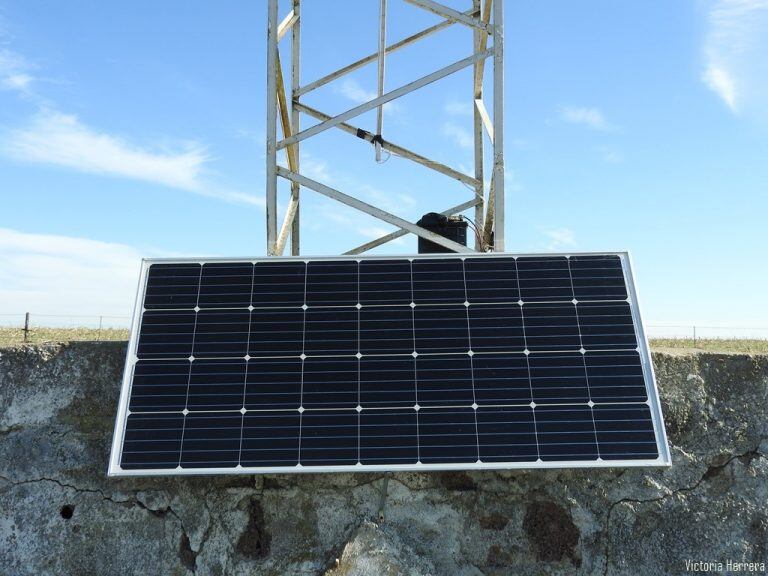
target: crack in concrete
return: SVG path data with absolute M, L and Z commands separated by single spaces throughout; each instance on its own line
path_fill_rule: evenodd
M 606 522 L 604 532 L 606 539 L 604 557 L 605 564 L 604 565 L 603 576 L 607 576 L 610 565 L 610 554 L 611 550 L 610 541 L 610 522 L 613 511 L 618 505 L 627 503 L 636 504 L 641 504 L 659 502 L 663 501 L 680 493 L 686 493 L 695 491 L 700 485 L 711 478 L 731 464 L 734 461 L 738 459 L 750 458 L 749 463 L 745 465 L 750 467 L 754 459 L 765 457 L 765 455 L 759 452 L 759 444 L 755 449 L 751 449 L 743 453 L 730 456 L 723 464 L 717 465 L 710 464 L 697 481 L 691 485 L 677 488 L 667 493 L 655 498 L 642 499 L 634 498 L 623 498 L 612 503 L 609 508 L 606 517 Z
M 72 490 L 80 494 L 91 494 L 100 496 L 102 500 L 120 506 L 134 506 L 146 511 L 155 517 L 163 519 L 170 515 L 176 519 L 182 531 L 182 537 L 189 539 L 187 531 L 183 521 L 179 515 L 170 505 L 163 508 L 152 508 L 140 500 L 135 491 L 133 496 L 123 500 L 116 499 L 99 489 L 91 488 L 85 488 L 70 484 L 54 478 L 49 478 L 45 477 L 15 481 L 8 477 L 0 475 L 0 480 L 4 481 L 13 486 L 18 486 L 48 482 L 53 483 L 62 488 Z M 195 561 L 199 551 L 193 551 Z M 207 536 L 210 525 L 206 532 Z M 202 545 L 198 548 L 202 549 Z
M 63 482 L 57 479 L 44 477 L 34 479 L 30 479 L 15 481 L 8 477 L 0 475 L 0 479 L 14 486 L 39 483 L 44 482 L 51 482 L 63 488 L 74 490 L 76 492 L 81 493 L 96 494 L 100 496 L 105 500 L 117 504 L 122 504 L 129 503 L 129 500 L 124 501 L 116 500 L 110 496 L 106 495 L 103 491 L 98 489 L 84 488 Z
M 504 473 L 470 476 L 478 485 L 478 490 L 458 493 L 447 491 L 441 475 L 401 474 L 389 476 L 401 486 L 391 485 L 388 505 L 395 501 L 422 501 L 427 505 L 444 505 L 461 518 L 483 505 L 520 503 L 537 494 L 551 496 L 554 500 L 581 503 L 579 498 L 595 497 L 583 507 L 584 516 L 576 522 L 589 528 L 589 553 L 592 557 L 591 572 L 609 574 L 614 561 L 618 570 L 627 537 L 632 538 L 634 529 L 629 524 L 632 517 L 644 517 L 660 509 L 664 511 L 699 507 L 708 498 L 719 498 L 722 490 L 752 489 L 755 476 L 761 477 L 765 468 L 766 447 L 730 457 L 727 445 L 752 446 L 754 436 L 765 436 L 766 428 L 749 418 L 741 422 L 720 406 L 730 407 L 729 398 L 721 399 L 722 394 L 732 395 L 740 408 L 745 401 L 759 405 L 759 397 L 751 392 L 742 398 L 740 388 L 706 390 L 694 402 L 671 393 L 689 390 L 685 382 L 676 380 L 677 369 L 671 369 L 661 378 L 670 389 L 670 405 L 681 410 L 678 420 L 686 424 L 691 417 L 688 412 L 703 403 L 708 415 L 699 429 L 692 426 L 677 433 L 686 449 L 676 446 L 678 472 L 651 474 L 648 480 L 652 487 L 641 487 L 638 473 L 628 469 L 617 471 L 615 476 L 606 472 L 594 480 L 583 472 L 542 475 L 534 472 Z M 182 563 L 175 569 L 205 572 L 217 563 L 225 572 L 235 559 L 225 550 L 234 548 L 232 538 L 238 524 L 229 520 L 228 512 L 235 508 L 231 500 L 250 490 L 260 502 L 265 493 L 282 504 L 293 500 L 315 504 L 313 512 L 321 513 L 325 504 L 318 504 L 325 496 L 345 493 L 336 505 L 353 511 L 341 516 L 332 530 L 345 534 L 376 506 L 378 489 L 384 474 L 308 481 L 307 476 L 269 482 L 262 476 L 253 477 L 250 486 L 232 485 L 237 490 L 231 495 L 222 493 L 229 485 L 220 484 L 207 490 L 205 484 L 152 484 L 147 492 L 134 489 L 130 485 L 114 485 L 101 480 L 101 464 L 88 462 L 88 469 L 74 475 L 62 469 L 16 471 L 11 463 L 5 472 L 13 481 L 0 475 L 0 491 L 10 490 L 11 486 L 48 482 L 53 483 L 39 488 L 47 497 L 72 499 L 71 504 L 114 513 L 135 524 L 151 524 L 158 537 L 180 547 L 179 537 L 185 538 L 188 565 Z M 70 449 L 72 442 L 90 441 L 89 433 L 73 428 L 48 428 L 47 424 L 6 421 L 0 427 L 0 442 L 13 449 L 12 456 L 24 458 L 24 446 L 17 441 L 33 433 L 54 448 Z M 483 564 L 485 548 L 466 546 L 460 541 L 452 548 L 458 551 L 451 561 L 464 567 L 467 572 L 488 570 L 494 572 L 494 564 Z M 289 552 L 267 559 L 271 566 L 293 566 L 296 573 L 310 574 L 305 554 L 293 558 Z M 740 383 L 742 376 L 732 376 L 730 365 L 713 367 L 697 356 L 691 371 L 721 370 L 718 374 Z M 765 516 L 759 509 L 752 521 L 756 528 L 745 528 L 745 539 L 749 538 L 749 529 L 758 544 L 764 541 Z M 762 377 L 763 369 L 749 365 L 752 371 L 742 377 L 753 385 L 755 377 Z M 200 508 L 196 510 L 190 505 L 203 499 L 209 519 L 199 518 Z M 89 358 L 84 372 L 99 370 L 102 363 Z M 14 378 L 14 385 L 24 385 L 33 378 L 25 373 L 23 379 Z M 700 442 L 690 440 L 700 433 L 708 439 L 711 432 L 713 441 Z M 410 520 L 407 509 L 394 519 L 404 523 Z M 194 537 L 191 543 L 180 515 L 184 517 Z M 756 556 L 764 557 L 764 549 L 754 547 Z M 522 544 L 519 550 L 512 549 L 510 554 L 526 553 Z M 110 508 L 100 500 L 125 508 Z M 177 562 L 169 545 L 170 562 Z M 318 523 L 317 530 L 328 530 L 328 526 Z M 101 437 L 103 431 L 100 427 L 92 435 Z M 672 423 L 676 422 L 674 409 L 670 408 Z M 141 508 L 143 512 L 132 512 L 132 506 Z M 627 473 L 621 484 L 613 483 Z M 763 530 L 762 535 L 754 536 L 755 530 Z M 276 515 L 270 522 L 281 522 Z M 354 507 L 362 508 L 355 516 Z M 64 371 L 71 367 L 68 359 Z M 148 514 L 160 519 L 156 523 Z M 695 530 L 688 538 L 696 538 Z M 715 399 L 722 403 L 715 408 Z M 39 369 L 37 362 L 31 372 Z M 47 504 L 44 513 L 51 512 Z M 312 557 L 312 567 L 318 564 Z M 434 538 L 429 531 L 425 537 Z M 340 520 L 351 517 L 346 523 Z M 733 464 L 738 459 L 742 465 Z

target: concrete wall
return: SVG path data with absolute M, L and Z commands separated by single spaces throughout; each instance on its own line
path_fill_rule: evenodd
M 684 574 L 687 561 L 748 561 L 768 563 L 768 357 L 711 354 L 654 356 L 674 461 L 672 469 L 395 474 L 390 481 L 385 522 L 372 523 L 378 506 L 379 474 L 276 475 L 253 477 L 115 480 L 105 476 L 125 348 L 123 343 L 74 343 L 65 345 L 0 350 L 0 574 L 137 574 L 329 574 L 489 575 L 524 574 Z

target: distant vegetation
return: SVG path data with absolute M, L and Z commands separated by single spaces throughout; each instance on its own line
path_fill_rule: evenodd
M 768 339 L 763 340 L 749 339 L 698 339 L 694 342 L 691 338 L 666 338 L 662 339 L 651 339 L 651 348 L 655 350 L 676 349 L 680 350 L 684 349 L 717 352 L 763 354 L 768 354 Z M 128 339 L 128 330 L 109 328 L 100 329 L 90 328 L 34 328 L 28 332 L 27 342 L 31 344 L 38 344 L 52 342 L 85 341 L 123 341 Z M 0 347 L 24 344 L 24 332 L 19 328 L 1 327 L 0 332 Z
M 691 338 L 665 338 L 663 339 L 651 339 L 650 343 L 653 350 L 676 349 L 689 349 L 702 351 L 757 354 L 768 354 L 768 339 L 698 339 L 694 342 Z
M 27 343 L 38 344 L 53 342 L 84 341 L 119 341 L 128 339 L 129 330 L 108 328 L 101 329 L 95 328 L 36 328 L 28 330 Z M 19 328 L 0 327 L 0 346 L 9 346 L 23 344 L 25 340 L 23 330 Z

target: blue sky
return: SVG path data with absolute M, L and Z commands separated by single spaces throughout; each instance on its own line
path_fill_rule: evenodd
M 264 255 L 266 9 L 261 2 L 130 2 L 0 0 L 0 313 L 129 314 L 141 256 Z M 768 196 L 768 0 L 623 1 L 506 2 L 507 249 L 511 251 L 631 250 L 648 323 L 768 327 L 768 308 L 765 303 Z M 307 174 L 410 219 L 467 200 L 472 193 L 462 186 L 395 157 L 376 165 L 370 146 L 333 129 L 302 148 L 302 162 Z M 465 171 L 472 166 L 469 71 L 410 95 L 386 111 L 386 137 Z M 375 50 L 377 39 L 377 1 L 304 2 L 302 81 L 307 82 Z M 308 191 L 304 193 L 302 240 L 304 254 L 337 254 L 392 229 Z M 388 59 L 387 89 L 392 89 L 469 54 L 471 38 L 466 28 L 455 26 Z M 332 115 L 351 108 L 375 91 L 374 65 L 309 95 L 305 102 Z M 398 0 L 391 0 L 390 42 L 437 22 L 438 18 Z M 413 238 L 389 245 L 378 253 L 414 252 Z M 353 122 L 372 130 L 375 116 L 367 113 Z M 456 0 L 445 3 L 466 10 L 469 0 Z

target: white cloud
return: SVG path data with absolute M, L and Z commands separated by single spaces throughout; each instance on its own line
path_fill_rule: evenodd
M 594 107 L 583 107 L 565 106 L 560 109 L 560 119 L 565 122 L 573 124 L 582 125 L 595 130 L 608 131 L 614 128 L 608 123 L 600 110 Z
M 473 116 L 473 107 L 472 103 L 468 102 L 454 101 L 449 101 L 444 107 L 444 111 L 448 114 L 452 116 Z
M 702 79 L 708 87 L 720 97 L 732 111 L 736 112 L 736 88 L 733 80 L 729 75 L 727 71 L 712 64 L 711 63 L 702 76 Z
M 474 138 L 473 133 L 466 128 L 454 121 L 450 119 L 443 123 L 441 130 L 443 135 L 449 138 L 458 146 L 465 149 L 474 149 Z M 448 116 L 462 121 L 468 117 L 472 117 L 473 113 L 473 105 L 469 102 L 463 102 L 456 100 L 452 100 L 444 105 L 443 110 Z M 458 169 L 466 174 L 474 173 L 474 169 L 470 171 L 460 164 Z
M 572 229 L 562 227 L 564 228 L 548 229 L 542 230 L 543 234 L 547 237 L 546 249 L 550 251 L 565 251 L 576 246 L 575 235 Z
M 328 169 L 328 164 L 326 161 L 312 157 L 308 154 L 301 154 L 300 167 L 302 175 L 330 186 L 334 181 Z
M 136 248 L 127 245 L 59 235 L 30 234 L 0 227 L 0 312 L 7 314 L 30 312 L 34 323 L 34 314 L 46 314 L 70 316 L 87 315 L 107 315 L 128 316 L 132 309 L 141 258 L 159 254 L 143 254 Z M 53 317 L 46 322 L 59 322 Z M 58 319 L 67 324 L 67 319 Z
M 365 226 L 357 228 L 357 233 L 362 236 L 371 240 L 380 238 L 398 230 L 396 227 L 389 228 L 374 226 Z M 389 241 L 386 245 L 396 245 L 401 246 L 406 244 L 406 237 L 402 236 Z
M 29 93 L 34 78 L 31 74 L 32 66 L 28 61 L 18 54 L 6 48 L 0 48 L 0 89 L 11 90 L 25 95 Z
M 0 90 L 8 90 L 35 103 L 38 110 L 29 120 L 25 126 L 0 133 L 0 153 L 21 161 L 61 166 L 83 172 L 131 179 L 158 184 L 234 203 L 263 206 L 264 198 L 221 187 L 205 179 L 205 171 L 211 159 L 203 146 L 193 143 L 182 143 L 175 150 L 141 147 L 114 135 L 99 131 L 84 124 L 77 116 L 65 114 L 56 110 L 54 105 L 33 89 L 39 78 L 32 74 L 37 67 L 21 55 L 5 47 L 9 43 L 0 28 Z
M 33 80 L 32 76 L 24 73 L 20 73 L 18 74 L 12 74 L 3 78 L 3 84 L 9 88 L 14 90 L 25 91 L 28 89 Z
M 768 96 L 768 0 L 714 0 L 708 14 L 708 27 L 704 44 L 705 68 L 701 80 L 718 96 L 734 114 L 756 106 L 761 113 L 766 113 L 766 100 Z
M 365 90 L 357 81 L 348 78 L 343 81 L 339 87 L 339 92 L 348 99 L 357 103 L 362 103 L 371 100 L 376 97 L 376 92 Z
M 378 207 L 393 213 L 403 216 L 409 209 L 417 205 L 417 199 L 407 193 L 397 192 L 385 192 L 367 184 L 363 184 L 358 187 L 360 196 L 367 200 Z
M 337 88 L 337 92 L 354 103 L 361 104 L 370 101 L 377 97 L 377 93 L 371 90 L 367 90 L 360 85 L 356 80 L 347 77 Z M 384 109 L 391 112 L 398 109 L 398 104 L 394 102 L 390 102 L 384 105 Z
M 5 135 L 1 150 L 8 156 L 23 161 L 67 167 L 81 172 L 133 179 L 162 185 L 231 202 L 263 206 L 263 198 L 239 192 L 222 189 L 207 182 L 204 177 L 205 168 L 210 159 L 204 148 L 197 144 L 185 144 L 178 151 L 151 150 L 134 145 L 121 138 L 95 130 L 82 123 L 77 117 L 50 110 L 40 110 L 26 127 L 12 130 Z
M 452 122 L 445 122 L 442 127 L 442 133 L 453 140 L 455 144 L 462 148 L 471 149 L 474 147 L 474 139 L 472 134 L 464 128 Z
M 341 212 L 337 210 L 329 209 L 324 209 L 325 218 L 332 221 L 339 227 L 359 236 L 367 241 L 380 238 L 398 230 L 395 226 L 389 227 L 385 224 L 383 225 L 372 217 L 360 212 L 348 211 Z M 399 237 L 386 243 L 400 246 L 404 245 L 406 241 L 405 237 Z
M 417 205 L 417 200 L 412 196 L 408 194 L 402 193 L 396 193 L 395 196 L 396 200 L 400 203 L 401 206 L 406 206 L 411 207 Z
M 336 186 L 343 192 L 357 196 L 387 211 L 402 215 L 405 211 L 417 205 L 417 199 L 411 195 L 403 192 L 386 192 L 368 184 L 362 184 L 355 178 L 348 175 L 342 174 L 337 171 L 331 172 L 327 161 L 317 158 L 307 153 L 301 153 L 301 171 L 304 176 L 330 186 Z M 352 224 L 349 229 L 355 229 Z M 343 224 L 349 221 L 342 221 Z

